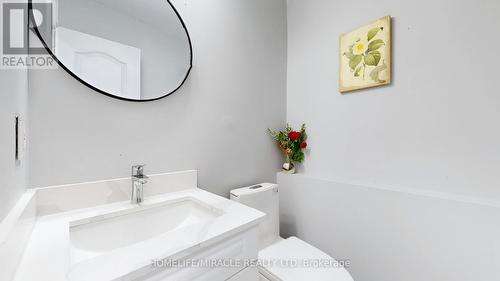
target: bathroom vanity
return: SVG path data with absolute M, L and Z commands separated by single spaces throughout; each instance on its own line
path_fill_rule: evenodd
M 149 182 L 144 188 L 144 201 L 140 204 L 130 203 L 131 178 L 37 189 L 27 192 L 5 221 L 1 230 L 0 262 L 12 266 L 12 278 L 17 281 L 34 280 L 60 281 L 137 280 L 257 280 L 257 268 L 249 265 L 258 258 L 258 223 L 266 214 L 197 188 L 197 171 L 182 172 L 149 176 Z M 18 256 L 18 261 L 6 261 Z M 26 245 L 14 247 L 8 245 Z

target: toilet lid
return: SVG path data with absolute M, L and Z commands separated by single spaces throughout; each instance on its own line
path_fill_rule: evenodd
M 318 249 L 295 237 L 291 237 L 287 239 L 276 243 L 260 251 L 259 254 L 260 270 L 264 275 L 272 280 L 293 281 L 315 280 L 316 281 L 354 281 L 345 268 L 341 267 L 334 259 Z

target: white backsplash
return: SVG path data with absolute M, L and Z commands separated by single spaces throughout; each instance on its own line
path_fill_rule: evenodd
M 129 200 L 131 196 L 131 178 L 117 179 L 68 185 L 43 188 L 37 189 L 37 208 L 38 216 L 47 215 L 60 212 L 106 204 Z M 197 172 L 194 170 L 163 174 L 149 175 L 149 180 L 144 189 L 144 194 L 146 197 L 169 192 L 175 192 L 197 187 Z

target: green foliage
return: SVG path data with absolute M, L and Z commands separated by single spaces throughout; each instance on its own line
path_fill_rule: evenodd
M 362 55 L 358 55 L 354 56 L 354 58 L 350 60 L 349 65 L 352 70 L 353 70 L 358 66 L 361 61 L 362 61 L 363 57 Z
M 345 52 L 344 55 L 345 56 L 350 60 L 354 59 L 354 54 L 351 52 Z
M 384 29 L 381 27 L 377 27 L 372 29 L 368 32 L 367 36 L 367 40 L 369 41 L 373 39 L 378 33 L 380 31 Z
M 368 65 L 373 66 L 377 66 L 381 58 L 381 56 L 380 52 L 376 51 L 375 51 L 368 53 L 364 58 L 365 64 Z
M 362 70 L 363 66 L 359 66 L 354 73 L 355 78 L 356 77 L 359 77 L 360 75 L 360 71 Z
M 385 42 L 383 40 L 379 39 L 376 40 L 372 41 L 371 41 L 368 46 L 368 52 L 374 51 L 378 49 L 384 45 L 385 45 Z
M 270 129 L 268 130 L 270 134 L 276 142 L 281 151 L 283 152 L 289 161 L 301 163 L 304 159 L 304 153 L 301 144 L 306 143 L 307 139 L 306 126 L 304 123 L 299 131 L 295 131 L 287 124 L 283 131 L 274 131 Z M 291 139 L 290 136 L 291 133 L 295 133 L 300 136 L 296 139 Z

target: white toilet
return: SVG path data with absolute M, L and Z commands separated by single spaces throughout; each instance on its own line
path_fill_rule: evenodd
M 337 266 L 336 261 L 325 253 L 309 244 L 295 237 L 284 239 L 279 236 L 279 194 L 278 185 L 265 183 L 243 188 L 236 189 L 231 191 L 230 196 L 231 200 L 238 202 L 266 213 L 266 216 L 259 226 L 260 233 L 259 242 L 259 277 L 261 281 L 301 281 L 305 280 L 324 281 L 354 281 L 345 268 Z M 318 262 L 324 263 L 322 266 L 310 265 Z

